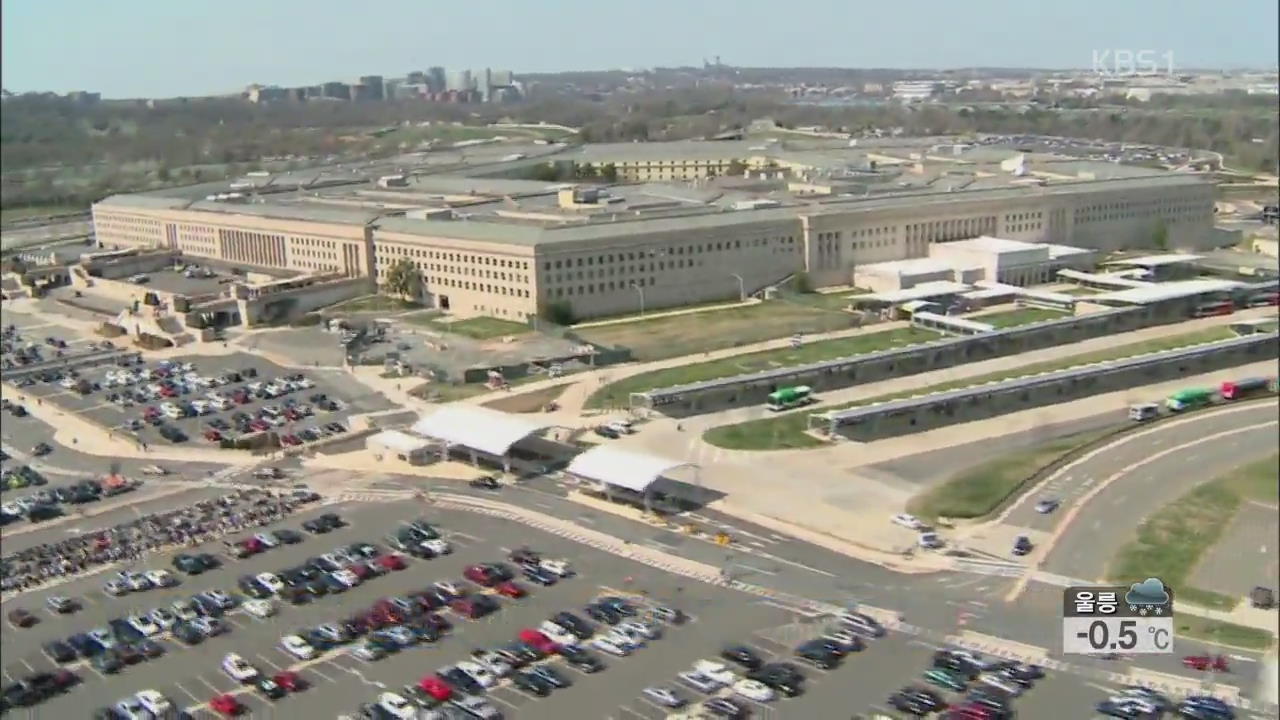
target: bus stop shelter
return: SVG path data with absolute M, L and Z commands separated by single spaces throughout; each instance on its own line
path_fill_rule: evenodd
M 505 472 L 511 472 L 511 450 L 516 444 L 529 437 L 538 435 L 556 426 L 533 419 L 479 406 L 465 405 L 449 405 L 419 419 L 411 428 L 413 434 L 439 442 L 440 458 L 447 461 L 451 450 L 460 449 L 465 451 L 474 465 L 479 465 L 482 456 L 500 464 Z
M 569 476 L 593 486 L 612 502 L 619 490 L 624 494 L 631 493 L 640 497 L 646 510 L 652 510 L 652 503 L 656 494 L 678 495 L 680 484 L 665 477 L 667 473 L 683 468 L 691 468 L 694 473 L 694 483 L 700 488 L 701 484 L 698 464 L 667 458 L 639 450 L 609 445 L 600 445 L 577 456 L 568 466 L 565 471 Z

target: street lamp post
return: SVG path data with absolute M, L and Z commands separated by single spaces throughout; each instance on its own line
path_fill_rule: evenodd
M 643 287 L 642 287 L 633 281 L 629 284 L 632 288 L 636 289 L 639 295 L 640 305 L 640 315 L 643 316 L 645 312 L 645 297 Z
M 743 277 L 736 273 L 730 273 L 730 276 L 736 279 L 738 283 L 740 292 L 740 302 L 745 302 L 746 298 L 745 287 L 745 283 Z

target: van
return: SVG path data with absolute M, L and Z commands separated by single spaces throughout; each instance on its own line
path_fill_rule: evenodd
M 1128 413 L 1129 419 L 1138 422 L 1144 422 L 1155 418 L 1159 416 L 1159 404 L 1155 403 L 1138 403 L 1130 406 Z
M 184 417 L 184 413 L 180 407 L 170 403 L 166 403 L 161 407 L 161 411 L 167 418 L 175 420 Z

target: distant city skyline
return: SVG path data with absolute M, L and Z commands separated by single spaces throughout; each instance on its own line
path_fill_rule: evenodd
M 194 96 L 240 92 L 249 84 L 301 86 L 368 75 L 397 77 L 435 65 L 453 69 L 508 68 L 517 74 L 699 65 L 718 55 L 728 65 L 759 67 L 825 67 L 927 69 L 990 67 L 1066 69 L 1091 67 L 1096 51 L 1149 50 L 1163 59 L 1170 53 L 1176 68 L 1268 69 L 1276 66 L 1278 10 L 1276 0 L 1173 0 L 1157 5 L 1082 0 L 1069 4 L 1022 4 L 1011 0 L 923 1 L 869 4 L 839 0 L 809 0 L 801 9 L 758 0 L 706 0 L 698 4 L 661 0 L 638 4 L 558 0 L 551 6 L 514 0 L 475 4 L 389 0 L 373 5 L 317 5 L 309 0 L 224 0 L 218 4 L 127 0 L 90 4 L 79 0 L 4 0 L 0 73 L 3 87 L 11 92 L 91 90 L 110 98 Z

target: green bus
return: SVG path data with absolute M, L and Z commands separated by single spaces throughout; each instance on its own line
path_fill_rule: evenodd
M 1167 398 L 1165 402 L 1166 407 L 1171 411 L 1177 412 L 1209 404 L 1214 396 L 1214 391 L 1203 388 L 1193 388 L 1180 391 Z
M 776 412 L 796 408 L 813 402 L 812 389 L 808 386 L 783 387 L 769 395 L 767 405 L 768 409 Z

